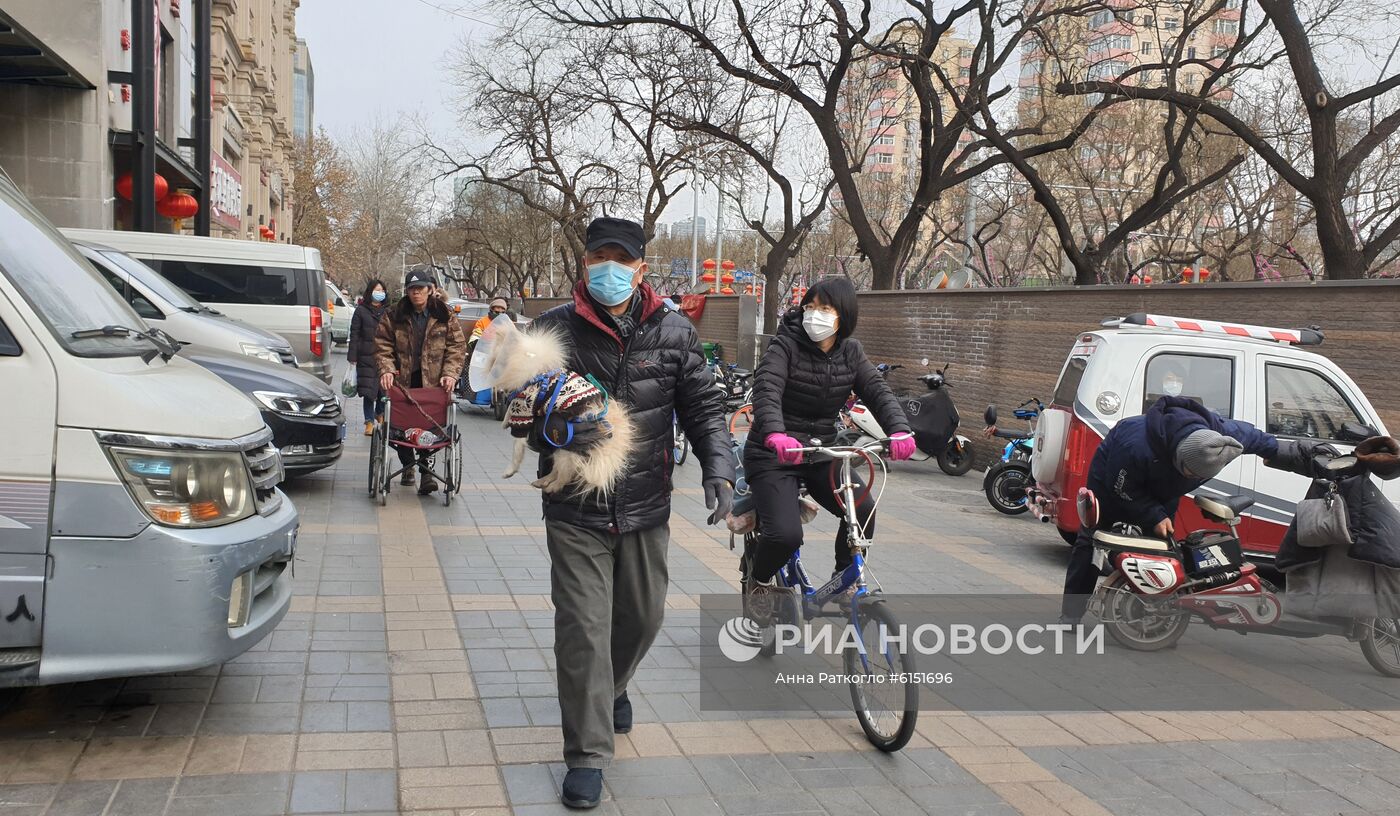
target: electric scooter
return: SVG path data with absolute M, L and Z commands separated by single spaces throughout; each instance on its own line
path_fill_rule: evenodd
M 950 393 L 946 375 L 948 364 L 941 369 L 922 375 L 918 379 L 929 391 L 923 395 L 899 397 L 899 401 L 914 434 L 917 452 L 911 459 L 918 461 L 936 458 L 941 469 L 949 475 L 958 476 L 966 474 L 972 468 L 973 452 L 971 439 L 956 433 L 960 419 Z M 874 416 L 862 402 L 857 401 L 850 406 L 848 416 L 853 429 L 838 435 L 838 443 L 863 446 L 888 437 Z M 888 366 L 881 372 L 886 374 L 899 366 Z M 927 368 L 929 360 L 923 357 L 921 364 Z M 845 443 L 840 440 L 852 436 L 853 440 Z

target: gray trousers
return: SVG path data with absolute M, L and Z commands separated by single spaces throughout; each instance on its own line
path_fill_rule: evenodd
M 614 755 L 613 702 L 624 690 L 661 628 L 668 582 L 667 559 L 669 525 L 619 535 L 546 520 L 547 543 L 551 561 L 551 594 L 555 609 L 555 654 L 566 766 L 570 768 L 607 768 Z

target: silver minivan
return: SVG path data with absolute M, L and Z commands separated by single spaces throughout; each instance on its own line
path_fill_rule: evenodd
M 215 348 L 272 362 L 296 365 L 296 359 L 289 342 L 281 336 L 228 316 L 197 301 L 141 262 L 119 251 L 85 241 L 73 241 L 77 248 L 141 317 L 179 341 Z
M 139 259 L 199 302 L 288 339 L 300 367 L 330 384 L 331 378 L 330 349 L 332 345 L 320 252 L 313 248 L 278 243 L 124 231 L 69 230 L 66 234 L 72 239 L 105 245 Z
M 88 262 L 0 175 L 0 376 L 13 396 L 0 402 L 0 424 L 6 431 L 0 483 L 0 687 L 58 683 L 194 669 L 221 663 L 251 648 L 270 633 L 289 609 L 292 591 L 289 565 L 294 558 L 299 517 L 291 501 L 276 487 L 282 476 L 282 462 L 263 418 L 247 398 L 209 371 L 180 357 L 121 300 Z

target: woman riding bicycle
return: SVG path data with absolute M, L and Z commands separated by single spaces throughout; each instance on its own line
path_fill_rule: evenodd
M 745 473 L 754 498 L 761 534 L 752 563 L 752 585 L 757 594 L 773 589 L 775 575 L 804 542 L 799 510 L 799 489 L 805 486 L 810 496 L 839 519 L 845 515 L 833 491 L 833 462 L 804 463 L 801 448 L 810 446 L 813 439 L 829 445 L 836 437 L 836 416 L 853 390 L 875 414 L 883 429 L 891 435 L 890 456 L 897 461 L 911 457 L 916 445 L 905 416 L 886 381 L 867 358 L 860 343 L 851 336 L 857 325 L 858 304 L 854 287 L 846 278 L 827 278 L 809 288 L 800 305 L 783 316 L 775 336 L 761 360 L 755 376 L 753 425 L 743 453 Z M 840 572 L 852 562 L 844 520 L 835 538 L 835 569 Z M 867 535 L 873 533 L 874 500 L 866 493 L 857 506 L 856 515 Z

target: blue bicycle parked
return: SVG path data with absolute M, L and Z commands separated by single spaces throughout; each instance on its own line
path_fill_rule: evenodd
M 761 534 L 756 523 L 745 534 L 741 566 L 745 616 L 762 628 L 763 655 L 773 655 L 775 624 L 799 625 L 818 617 L 845 618 L 857 646 L 842 651 L 844 673 L 849 679 L 850 696 L 858 721 L 871 744 L 889 753 L 904 748 L 914 733 L 919 707 L 919 689 L 913 656 L 899 639 L 881 636 L 899 630 L 898 620 L 880 596 L 879 583 L 870 572 L 866 554 L 871 542 L 857 518 L 856 508 L 875 483 L 878 469 L 882 490 L 887 471 L 882 454 L 888 450 L 888 439 L 859 446 L 813 446 L 800 449 L 807 458 L 838 463 L 832 470 L 832 486 L 844 512 L 852 558 L 851 564 L 824 584 L 815 586 L 802 564 L 798 551 L 778 573 L 775 582 L 788 592 L 755 596 L 750 591 L 752 557 Z M 736 515 L 742 514 L 747 488 L 741 473 L 736 489 Z M 869 474 L 857 480 L 854 465 L 859 462 Z

